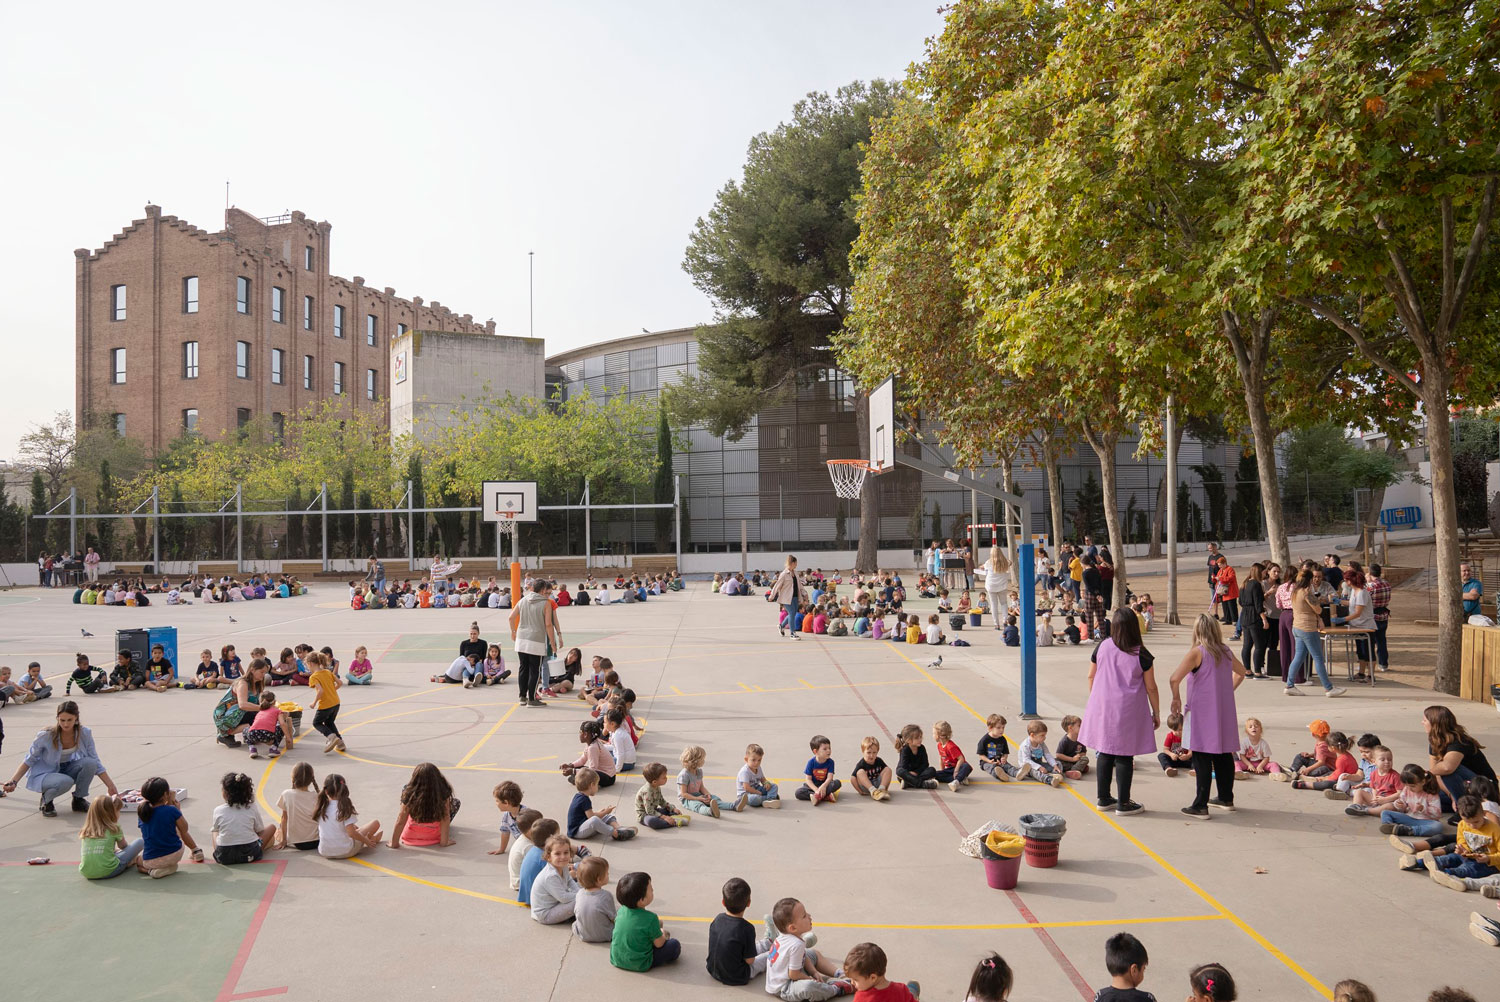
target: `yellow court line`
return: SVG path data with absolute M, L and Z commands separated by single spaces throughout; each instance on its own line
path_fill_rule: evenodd
M 736 684 L 738 684 L 741 689 L 746 692 L 750 692 L 754 691 L 750 686 L 742 682 Z
M 1255 942 L 1326 998 L 1333 998 L 1332 991 L 1318 979 L 1268 940 L 1249 924 L 1219 902 L 1215 898 L 1148 846 L 1143 841 L 1098 809 L 1073 787 L 1065 784 L 1064 788 L 1096 815 L 1159 866 L 1219 913 L 1221 917 L 1235 925 Z M 914 661 L 889 643 L 890 648 L 976 719 L 982 722 L 987 719 L 941 684 Z
M 681 691 L 678 687 L 674 686 L 669 686 L 674 694 L 679 697 L 687 695 L 687 694 Z
M 804 688 L 811 689 L 816 688 L 810 683 L 804 679 L 799 678 L 798 680 Z
M 483 746 L 500 728 L 511 716 L 519 706 L 519 703 L 513 703 L 510 707 L 501 717 L 456 765 L 460 768 L 465 766 Z
M 521 760 L 527 764 L 540 761 L 553 760 L 557 759 L 560 756 L 550 755 L 547 755 L 539 757 Z
M 424 879 L 390 869 L 357 857 L 350 857 L 347 861 L 363 866 L 387 875 L 396 877 L 414 883 L 482 900 L 514 906 L 525 907 L 518 900 L 501 897 Z
M 352 716 L 386 704 L 402 701 L 432 691 L 429 689 L 420 689 L 402 696 L 395 697 L 371 704 L 361 706 L 348 711 L 348 715 Z
M 819 927 L 830 928 L 941 931 L 1045 929 L 1127 925 L 1134 924 L 1157 924 L 1186 922 L 1221 921 L 1225 918 L 1222 914 L 1206 915 L 1147 917 L 1140 918 L 1081 920 L 979 924 L 886 924 L 818 922 Z

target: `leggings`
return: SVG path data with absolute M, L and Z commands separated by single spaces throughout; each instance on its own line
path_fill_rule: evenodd
M 1099 802 L 1107 802 L 1114 799 L 1111 795 L 1111 779 L 1117 792 L 1119 803 L 1129 802 L 1133 777 L 1134 757 L 1099 752 L 1097 758 L 1097 794 Z
M 1290 610 L 1283 610 L 1277 622 L 1278 651 L 1282 677 L 1293 683 L 1299 684 L 1306 679 L 1301 669 L 1294 675 L 1289 672 L 1295 655 L 1295 641 Z
M 334 706 L 318 709 L 315 713 L 312 723 L 315 730 L 327 737 L 333 737 L 342 740 L 341 735 L 336 726 L 335 719 L 339 711 L 341 704 L 335 704 Z
M 1206 808 L 1209 798 L 1211 780 L 1217 784 L 1218 800 L 1222 803 L 1232 805 L 1234 776 L 1233 757 L 1231 753 L 1207 753 L 1194 751 L 1192 755 L 1196 784 L 1196 795 L 1192 806 L 1199 810 Z
M 640 818 L 640 822 L 646 827 L 655 830 L 664 830 L 679 826 L 667 817 L 652 814 Z
M 810 801 L 812 797 L 813 789 L 805 783 L 794 792 L 797 800 Z M 833 779 L 828 782 L 827 791 L 828 794 L 836 793 L 842 786 L 841 781 L 837 779 Z
M 1260 616 L 1246 609 L 1243 616 L 1243 640 L 1241 653 L 1244 666 L 1258 674 L 1263 674 L 1265 669 L 1270 630 L 1261 623 Z
M 518 698 L 522 701 L 536 700 L 537 696 L 537 688 L 541 666 L 541 655 L 520 652 L 518 656 L 520 664 L 518 684 L 520 689 Z

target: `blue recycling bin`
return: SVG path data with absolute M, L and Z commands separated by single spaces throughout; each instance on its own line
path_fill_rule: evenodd
M 173 678 L 179 678 L 180 661 L 178 655 L 178 633 L 177 628 L 168 626 L 147 628 L 148 638 L 147 660 L 149 660 L 150 648 L 160 644 L 163 648 L 164 657 L 170 661 L 173 666 Z

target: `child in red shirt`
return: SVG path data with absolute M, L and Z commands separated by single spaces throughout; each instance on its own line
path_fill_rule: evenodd
M 1284 782 L 1296 778 L 1313 778 L 1325 775 L 1332 771 L 1336 761 L 1336 755 L 1330 748 L 1327 741 L 1331 728 L 1327 720 L 1317 719 L 1309 723 L 1308 728 L 1315 740 L 1311 754 L 1298 753 L 1292 760 L 1290 774 L 1285 771 L 1271 775 L 1274 780 Z
M 1352 742 L 1343 732 L 1335 731 L 1328 734 L 1325 746 L 1334 760 L 1331 769 L 1322 773 L 1320 779 L 1312 778 L 1319 773 L 1308 773 L 1293 780 L 1292 784 L 1295 789 L 1328 790 L 1335 788 L 1338 780 L 1351 776 L 1357 782 L 1362 776 L 1357 762 L 1350 752 Z
M 1182 713 L 1170 713 L 1166 720 L 1168 732 L 1163 741 L 1164 752 L 1158 753 L 1158 760 L 1166 775 L 1176 777 L 1179 768 L 1191 769 L 1192 752 L 1182 743 L 1182 733 L 1184 725 L 1184 719 Z
M 953 742 L 951 725 L 947 721 L 939 720 L 934 725 L 933 730 L 940 761 L 940 767 L 935 777 L 938 782 L 947 783 L 952 791 L 956 792 L 964 785 L 968 785 L 969 777 L 973 770 L 959 747 Z
M 855 989 L 854 1002 L 917 1002 L 920 987 L 919 982 L 893 983 L 886 978 L 887 957 L 878 945 L 871 943 L 859 943 L 849 951 L 843 965 L 844 977 Z

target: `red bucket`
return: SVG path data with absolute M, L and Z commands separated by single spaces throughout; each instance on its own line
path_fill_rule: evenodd
M 1012 889 L 1017 886 L 1018 876 L 1021 864 L 1021 856 L 1012 858 L 990 859 L 986 858 L 982 860 L 985 870 L 988 886 L 994 889 Z
M 1057 866 L 1060 840 L 1041 840 L 1028 836 L 1025 839 L 1025 860 L 1028 865 L 1037 868 L 1051 868 Z

